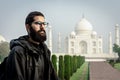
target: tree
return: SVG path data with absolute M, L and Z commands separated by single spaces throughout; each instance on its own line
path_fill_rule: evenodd
M 59 69 L 58 73 L 60 80 L 64 80 L 64 63 L 63 56 L 59 56 Z
M 70 56 L 69 55 L 65 55 L 64 58 L 64 68 L 65 66 L 64 70 L 65 70 L 64 76 L 65 80 L 69 80 L 70 78 L 70 74 L 71 76 L 70 71 Z
M 77 56 L 74 55 L 73 58 L 73 64 L 74 62 L 73 68 L 73 72 L 76 72 L 77 68 Z
M 72 77 L 73 71 L 73 64 L 74 66 L 73 60 L 73 56 L 70 56 L 70 74 Z
M 118 53 L 119 59 L 120 61 L 120 49 L 119 45 L 115 44 L 114 43 L 113 50 L 114 52 Z
M 119 47 L 120 49 L 119 45 L 115 44 L 114 43 L 113 50 L 115 52 L 119 52 Z
M 52 62 L 54 67 L 57 73 L 57 59 L 56 55 L 52 55 Z
M 4 42 L 0 43 L 0 61 L 4 61 L 2 60 L 8 55 L 10 50 L 9 49 L 9 43 L 7 42 Z

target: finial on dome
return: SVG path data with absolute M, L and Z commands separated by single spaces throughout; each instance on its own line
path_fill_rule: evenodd
M 82 14 L 82 18 L 85 18 L 84 13 Z

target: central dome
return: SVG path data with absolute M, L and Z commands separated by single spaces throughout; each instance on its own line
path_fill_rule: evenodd
M 92 31 L 93 27 L 92 27 L 91 23 L 84 18 L 83 18 L 79 21 L 81 22 L 78 22 L 75 28 L 76 33 L 80 33 L 83 32 L 81 33 L 88 31 L 86 32 L 91 31 Z

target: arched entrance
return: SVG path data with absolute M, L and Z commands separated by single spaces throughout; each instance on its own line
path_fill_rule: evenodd
M 82 54 L 86 54 L 87 52 L 87 43 L 85 41 L 81 41 L 80 44 L 80 53 Z

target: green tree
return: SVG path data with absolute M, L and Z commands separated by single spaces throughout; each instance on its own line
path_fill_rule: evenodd
M 57 73 L 57 59 L 56 55 L 52 55 L 52 62 L 54 67 Z
M 74 57 L 70 56 L 70 74 L 72 77 L 73 71 L 73 64 L 74 66 L 73 62 L 73 58 Z
M 73 68 L 73 72 L 76 72 L 77 68 L 77 59 L 75 55 L 73 57 L 73 65 L 74 63 Z
M 60 80 L 64 80 L 64 63 L 63 56 L 59 56 L 59 69 L 58 73 Z
M 0 43 L 0 61 L 4 61 L 2 60 L 8 55 L 10 50 L 9 49 L 9 43 L 7 42 L 4 42 Z
M 120 61 L 120 49 L 119 45 L 115 44 L 114 43 L 113 50 L 114 52 L 118 53 L 119 59 Z
M 64 68 L 65 71 L 64 76 L 65 80 L 69 80 L 70 78 L 70 56 L 69 55 L 65 55 L 64 58 L 64 64 L 65 70 Z
M 115 44 L 114 43 L 113 50 L 115 52 L 119 52 L 120 51 L 119 47 L 120 49 L 119 45 Z

